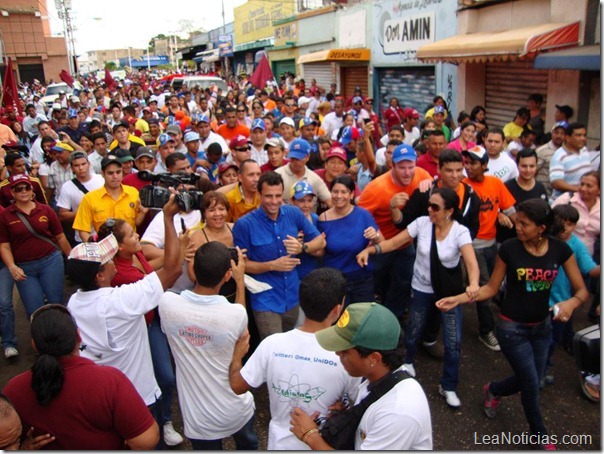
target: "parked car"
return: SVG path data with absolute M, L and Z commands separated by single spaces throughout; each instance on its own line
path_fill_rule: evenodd
M 58 83 L 56 84 L 51 84 L 46 88 L 45 95 L 41 99 L 41 103 L 42 101 L 46 107 L 50 108 L 53 103 L 59 96 L 60 91 L 64 91 L 68 96 L 74 90 L 65 83 Z
M 228 87 L 225 81 L 219 77 L 209 76 L 186 76 L 181 84 L 189 90 L 194 87 L 197 86 L 204 90 L 212 85 L 215 85 L 221 89 L 225 94 L 228 90 Z

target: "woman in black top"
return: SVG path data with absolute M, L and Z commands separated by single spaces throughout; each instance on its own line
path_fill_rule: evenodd
M 495 417 L 501 397 L 521 392 L 521 402 L 533 436 L 530 443 L 542 445 L 546 450 L 552 446 L 544 425 L 539 402 L 539 382 L 544 375 L 551 328 L 548 303 L 551 285 L 557 275 L 559 266 L 563 266 L 575 293 L 569 300 L 560 302 L 555 320 L 567 321 L 575 310 L 587 299 L 588 294 L 575 258 L 569 246 L 563 242 L 547 235 L 553 223 L 554 213 L 545 200 L 531 199 L 522 203 L 516 208 L 517 218 L 516 226 L 517 238 L 504 242 L 500 248 L 493 273 L 488 283 L 480 288 L 476 300 L 481 301 L 492 297 L 498 292 L 503 279 L 507 277 L 507 291 L 502 305 L 497 331 L 497 336 L 503 353 L 515 373 L 504 380 L 490 383 L 484 386 L 485 397 L 484 410 L 489 419 Z M 459 304 L 470 302 L 466 293 L 442 299 L 435 304 L 443 311 L 451 310 Z

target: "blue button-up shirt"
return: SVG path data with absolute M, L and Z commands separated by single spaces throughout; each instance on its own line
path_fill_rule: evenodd
M 298 208 L 290 206 L 282 206 L 276 220 L 271 219 L 261 207 L 249 213 L 237 221 L 233 228 L 233 236 L 235 245 L 247 249 L 247 257 L 251 260 L 257 262 L 268 262 L 287 255 L 287 251 L 283 242 L 288 236 L 297 237 L 299 231 L 304 231 L 305 242 L 311 241 L 320 234 L 316 227 L 309 222 Z M 296 269 L 287 272 L 272 271 L 254 275 L 256 279 L 271 285 L 273 289 L 251 295 L 251 306 L 254 311 L 268 311 L 278 313 L 285 313 L 298 304 L 299 279 Z

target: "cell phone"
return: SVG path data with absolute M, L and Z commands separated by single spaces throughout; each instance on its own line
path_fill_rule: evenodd
M 371 122 L 371 119 L 367 118 L 364 118 L 363 120 L 365 124 L 367 124 Z
M 231 259 L 236 263 L 234 264 L 238 265 L 238 260 L 239 256 L 237 248 L 233 247 L 229 247 L 228 249 L 230 253 L 231 257 Z
M 185 233 L 186 229 L 186 227 L 185 222 L 183 218 L 180 219 L 181 225 L 182 233 Z

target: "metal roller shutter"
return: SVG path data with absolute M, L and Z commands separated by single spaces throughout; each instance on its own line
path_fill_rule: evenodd
M 280 79 L 278 78 L 286 72 L 290 72 L 292 74 L 296 75 L 296 68 L 295 59 L 291 59 L 289 60 L 283 60 L 274 62 L 273 71 L 274 76 L 278 80 Z
M 361 89 L 364 96 L 368 94 L 368 70 L 367 66 L 351 66 L 349 67 L 341 67 L 341 91 L 343 96 L 347 99 L 354 94 L 355 87 L 359 86 Z
M 527 98 L 530 94 L 537 93 L 543 95 L 545 106 L 548 86 L 548 70 L 533 70 L 533 61 L 521 62 L 494 62 L 486 64 L 486 78 L 485 101 L 486 117 L 489 126 L 501 127 L 513 120 L 516 111 L 521 107 L 525 107 Z M 474 106 L 465 106 L 467 111 Z
M 334 73 L 332 69 L 332 63 L 328 62 L 321 63 L 309 63 L 303 64 L 303 76 L 307 85 L 310 86 L 310 81 L 312 78 L 316 79 L 318 85 L 323 88 L 328 92 L 331 84 L 336 82 Z
M 432 100 L 435 93 L 435 78 L 434 67 L 423 67 L 419 68 L 387 68 L 379 69 L 379 112 L 382 112 L 389 107 L 390 98 L 394 97 L 398 98 L 399 102 L 402 106 L 415 108 L 422 116 L 432 104 Z

